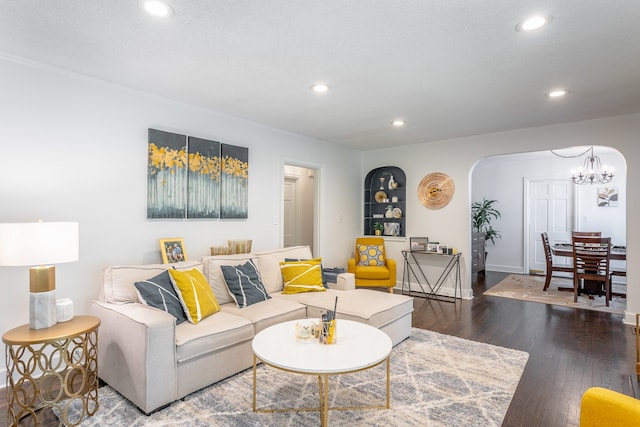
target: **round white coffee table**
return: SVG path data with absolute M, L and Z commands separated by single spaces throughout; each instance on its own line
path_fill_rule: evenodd
M 321 415 L 321 426 L 327 426 L 328 409 L 368 409 L 377 408 L 386 409 L 390 408 L 390 355 L 393 344 L 387 334 L 376 328 L 362 323 L 347 320 L 337 319 L 337 343 L 328 345 L 317 341 L 309 342 L 299 342 L 295 336 L 295 324 L 303 320 L 288 321 L 266 328 L 254 337 L 252 344 L 254 354 L 253 377 L 253 411 L 258 412 L 273 412 L 318 410 Z M 320 403 L 318 408 L 257 409 L 256 404 L 257 375 L 256 367 L 258 359 L 268 366 L 295 373 L 318 376 Z M 386 361 L 386 400 L 385 405 L 350 407 L 328 407 L 329 384 L 329 376 L 356 372 L 374 367 Z

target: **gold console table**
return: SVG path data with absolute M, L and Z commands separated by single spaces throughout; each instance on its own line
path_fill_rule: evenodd
M 16 427 L 23 418 L 30 418 L 34 426 L 42 425 L 38 410 L 48 407 L 59 411 L 60 425 L 69 426 L 78 425 L 86 415 L 92 416 L 98 408 L 98 353 L 97 344 L 100 319 L 93 316 L 75 316 L 71 321 L 58 323 L 50 328 L 40 329 L 30 329 L 28 324 L 17 327 L 5 333 L 2 337 L 6 352 L 8 425 Z M 73 419 L 69 419 L 69 407 L 76 400 L 82 403 L 81 413 Z

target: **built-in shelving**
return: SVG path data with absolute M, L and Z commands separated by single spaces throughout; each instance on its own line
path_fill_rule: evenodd
M 364 235 L 375 235 L 374 224 L 378 223 L 383 224 L 382 236 L 406 236 L 406 177 L 404 171 L 398 167 L 392 166 L 386 166 L 373 169 L 367 174 L 364 184 Z M 396 186 L 390 187 L 390 182 L 395 182 Z M 384 215 L 390 210 L 393 214 Z M 387 196 L 382 199 L 382 195 Z

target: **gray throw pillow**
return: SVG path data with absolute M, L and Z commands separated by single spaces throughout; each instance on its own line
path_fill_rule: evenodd
M 223 274 L 224 279 L 233 299 L 238 307 L 243 308 L 255 303 L 266 300 L 271 298 L 268 294 L 262 282 L 257 268 L 253 262 L 250 260 L 244 264 L 235 266 L 220 266 Z
M 160 309 L 172 315 L 176 318 L 176 323 L 179 324 L 187 320 L 186 316 L 179 298 L 176 293 L 171 280 L 169 272 L 165 270 L 158 275 L 150 279 L 133 283 L 143 304 Z

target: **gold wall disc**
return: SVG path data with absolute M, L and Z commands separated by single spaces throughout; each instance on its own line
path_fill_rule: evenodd
M 432 173 L 425 176 L 419 184 L 417 193 L 419 199 L 424 206 L 430 209 L 439 209 L 447 205 L 453 196 L 455 189 L 453 180 L 447 175 L 443 173 Z

